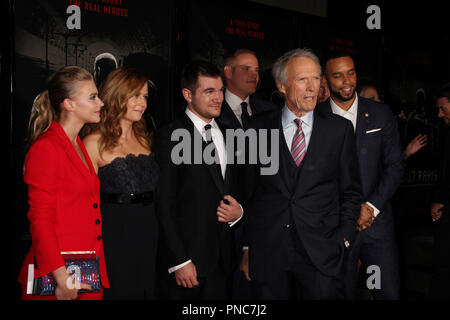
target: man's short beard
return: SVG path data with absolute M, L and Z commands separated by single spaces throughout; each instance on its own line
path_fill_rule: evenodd
M 345 102 L 350 100 L 354 98 L 356 93 L 354 89 L 353 91 L 353 93 L 350 97 L 346 98 L 341 95 L 338 91 L 334 91 L 333 89 L 329 88 L 331 94 L 335 97 L 341 101 Z

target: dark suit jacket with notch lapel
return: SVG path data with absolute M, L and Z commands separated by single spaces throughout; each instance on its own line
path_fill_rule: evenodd
M 159 218 L 162 236 L 163 250 L 162 256 L 166 270 L 190 259 L 196 267 L 197 277 L 207 277 L 218 263 L 222 263 L 225 271 L 229 273 L 234 266 L 233 235 L 233 228 L 226 223 L 219 222 L 216 214 L 218 206 L 224 195 L 229 194 L 239 201 L 239 192 L 237 191 L 236 172 L 233 165 L 227 165 L 225 177 L 223 180 L 218 163 L 210 165 L 204 164 L 174 164 L 171 159 L 172 148 L 180 142 L 171 140 L 172 132 L 177 129 L 187 129 L 192 138 L 195 134 L 200 135 L 187 115 L 183 114 L 181 118 L 158 130 L 154 141 L 153 150 L 161 171 L 157 192 L 157 214 Z M 192 140 L 191 147 L 192 163 L 194 154 L 194 144 Z
M 242 128 L 242 126 L 231 108 L 225 99 L 223 100 L 221 114 L 216 120 L 219 123 L 226 128 L 235 129 Z M 270 102 L 263 100 L 258 99 L 250 95 L 250 107 L 252 111 L 252 116 L 261 113 L 276 109 L 279 109 L 276 105 Z
M 397 123 L 388 105 L 383 104 L 358 96 L 358 109 L 356 129 L 356 145 L 362 185 L 363 197 L 363 202 L 367 201 L 374 205 L 380 212 L 371 227 L 363 231 L 369 233 L 372 238 L 380 239 L 393 232 L 394 218 L 390 202 L 390 200 L 400 185 L 402 181 L 404 169 L 404 158 L 399 136 Z M 327 101 L 316 107 L 326 113 L 333 113 L 328 99 Z
M 287 270 L 287 247 L 291 236 L 289 226 L 292 217 L 297 233 L 313 264 L 318 270 L 326 275 L 333 276 L 341 274 L 345 249 L 344 236 L 352 243 L 356 230 L 356 222 L 359 215 L 361 197 L 359 176 L 358 172 L 353 129 L 350 122 L 335 115 L 314 111 L 313 129 L 301 173 L 291 190 L 287 184 L 288 178 L 286 166 L 296 166 L 284 137 L 281 121 L 281 109 L 258 115 L 251 120 L 250 128 L 278 129 L 280 134 L 279 142 L 280 166 L 276 175 L 260 175 L 261 164 L 253 165 L 247 172 L 246 198 L 247 212 L 245 223 L 245 241 L 249 246 L 249 259 L 250 277 L 259 282 L 276 284 L 279 273 Z

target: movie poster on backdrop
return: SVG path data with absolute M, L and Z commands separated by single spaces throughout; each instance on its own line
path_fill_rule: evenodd
M 245 48 L 255 51 L 259 59 L 260 71 L 260 81 L 256 95 L 268 100 L 275 100 L 277 92 L 271 73 L 271 68 L 274 61 L 285 52 L 299 45 L 300 43 L 298 28 L 299 15 L 280 9 L 252 3 L 241 3 L 231 2 L 227 4 L 204 1 L 197 1 L 192 3 L 192 19 L 190 30 L 189 42 L 193 58 L 200 58 L 208 60 L 223 66 L 223 59 L 227 51 L 238 48 Z
M 45 88 L 46 80 L 51 73 L 66 65 L 79 65 L 93 74 L 98 85 L 110 71 L 121 66 L 133 67 L 147 74 L 150 78 L 148 107 L 144 115 L 150 129 L 154 120 L 156 127 L 171 118 L 172 91 L 170 65 L 170 43 L 172 28 L 171 16 L 173 1 L 104 0 L 77 1 L 69 0 L 38 0 L 34 1 L 14 0 L 14 34 L 13 85 L 12 130 L 12 161 L 14 168 L 15 212 L 14 221 L 17 236 L 21 240 L 14 244 L 15 259 L 14 263 L 18 270 L 23 258 L 31 243 L 28 233 L 28 222 L 25 214 L 28 210 L 27 201 L 27 187 L 23 181 L 23 171 L 28 122 L 31 113 L 34 100 Z
M 151 80 L 148 121 L 166 117 L 167 110 L 162 109 L 168 105 L 170 83 L 169 74 L 169 45 L 171 28 L 170 19 L 172 1 L 102 0 L 43 0 L 35 1 L 15 0 L 15 77 L 17 109 L 22 111 L 16 111 L 16 126 L 20 123 L 25 127 L 35 97 L 43 90 L 46 78 L 57 69 L 66 65 L 78 65 L 90 71 L 94 75 L 97 86 L 114 69 L 121 66 L 133 67 L 147 74 Z

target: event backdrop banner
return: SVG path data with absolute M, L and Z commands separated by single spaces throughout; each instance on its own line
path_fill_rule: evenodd
M 155 85 L 153 91 L 157 90 L 160 97 L 166 100 L 169 96 L 169 47 L 171 27 L 170 17 L 172 5 L 171 1 L 103 0 L 45 0 L 35 1 L 15 0 L 15 59 L 16 119 L 27 119 L 34 99 L 44 88 L 46 78 L 57 69 L 66 65 L 77 65 L 89 70 L 94 76 L 98 86 L 110 71 L 120 66 L 129 66 L 140 70 L 147 74 Z M 164 108 L 169 102 L 162 99 L 149 102 L 150 113 L 155 117 L 164 117 Z
M 224 56 L 228 51 L 239 48 L 245 48 L 255 51 L 259 59 L 261 74 L 260 84 L 257 94 L 267 99 L 272 99 L 271 94 L 276 90 L 274 81 L 271 76 L 271 69 L 274 61 L 285 52 L 300 45 L 299 30 L 299 23 L 300 15 L 290 11 L 247 2 L 216 3 L 212 1 L 193 1 L 191 10 L 192 14 L 188 43 L 193 58 L 203 58 L 222 66 Z
M 46 80 L 51 73 L 66 65 L 78 65 L 88 70 L 94 75 L 97 86 L 112 69 L 122 66 L 133 67 L 147 74 L 152 82 L 149 92 L 148 108 L 144 115 L 149 126 L 170 119 L 172 91 L 170 42 L 172 38 L 172 19 L 173 1 L 103 0 L 80 1 L 66 0 L 39 0 L 35 1 L 15 0 L 13 4 L 14 24 L 13 90 L 12 124 L 12 162 L 14 167 L 15 215 L 16 236 L 21 240 L 17 245 L 24 246 L 14 249 L 17 266 L 21 264 L 23 257 L 19 252 L 26 252 L 29 246 L 26 214 L 27 210 L 26 186 L 23 182 L 23 167 L 25 152 L 27 127 L 34 100 L 44 89 Z

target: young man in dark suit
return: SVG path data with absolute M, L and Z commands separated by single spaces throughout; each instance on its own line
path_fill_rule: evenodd
M 276 61 L 272 70 L 279 90 L 285 97 L 285 105 L 282 109 L 255 116 L 250 123 L 250 128 L 269 130 L 269 136 L 279 133 L 279 138 L 267 141 L 267 148 L 279 152 L 279 171 L 273 175 L 261 175 L 261 169 L 265 166 L 260 163 L 250 167 L 247 179 L 249 183 L 246 194 L 246 212 L 244 239 L 249 248 L 244 254 L 241 267 L 251 281 L 255 296 L 260 299 L 342 299 L 342 276 L 344 256 L 347 248 L 352 246 L 355 235 L 361 200 L 360 185 L 354 135 L 350 122 L 335 115 L 315 110 L 320 84 L 320 64 L 318 59 L 310 50 L 296 49 L 286 53 Z M 273 142 L 279 146 L 274 149 Z
M 337 54 L 328 58 L 325 65 L 325 72 L 331 95 L 327 101 L 317 107 L 325 112 L 336 114 L 351 121 L 356 135 L 356 144 L 363 195 L 360 220 L 369 213 L 371 217 L 369 221 L 360 221 L 357 236 L 354 244 L 350 250 L 346 264 L 344 280 L 345 286 L 345 295 L 347 299 L 355 299 L 358 274 L 358 259 L 361 259 L 363 270 L 373 265 L 380 276 L 370 287 L 371 293 L 375 299 L 399 299 L 399 283 L 398 256 L 394 230 L 394 217 L 391 206 L 390 200 L 401 183 L 404 169 L 404 159 L 396 121 L 387 105 L 379 103 L 358 96 L 355 92 L 357 79 L 354 61 L 348 54 Z
M 227 155 L 223 129 L 213 118 L 219 116 L 223 99 L 223 85 L 220 70 L 214 65 L 205 61 L 193 61 L 184 68 L 181 81 L 183 96 L 187 103 L 186 111 L 183 116 L 157 132 L 153 148 L 161 171 L 157 193 L 157 211 L 160 222 L 162 237 L 162 257 L 166 272 L 166 281 L 163 286 L 163 297 L 170 299 L 226 299 L 230 297 L 231 283 L 230 275 L 234 266 L 233 227 L 242 216 L 243 210 L 236 198 L 238 197 L 236 172 L 232 165 L 227 165 Z M 182 141 L 171 141 L 177 137 L 183 136 Z M 215 160 L 212 164 L 207 158 L 208 154 Z M 181 143 L 183 148 L 179 149 Z

